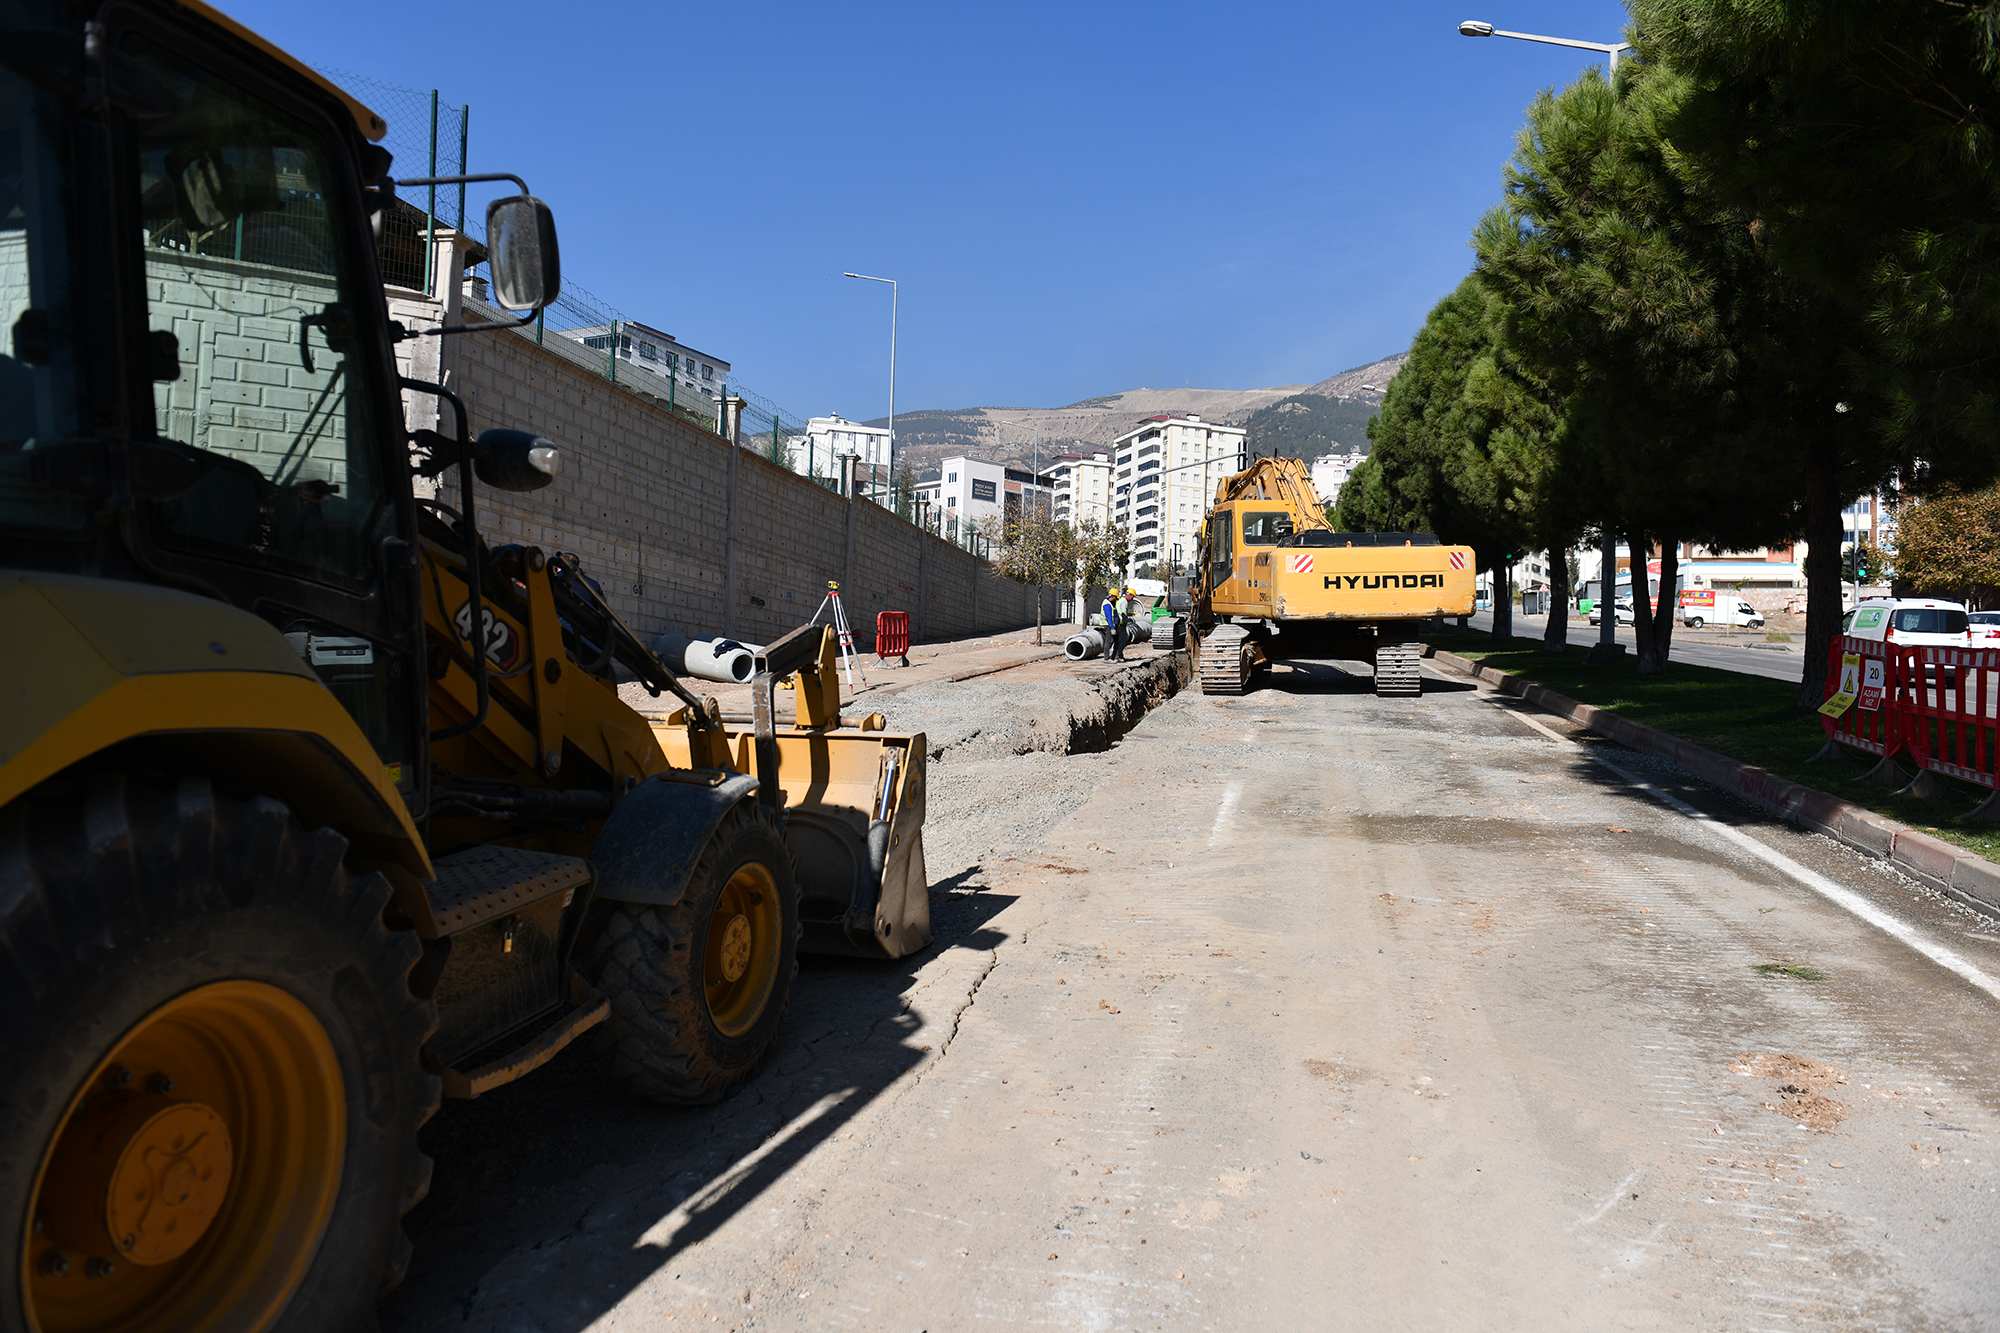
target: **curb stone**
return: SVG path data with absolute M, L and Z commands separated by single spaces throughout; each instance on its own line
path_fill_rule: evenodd
M 1843 799 L 1812 789 L 1598 707 L 1583 704 L 1545 687 L 1437 648 L 1427 648 L 1425 655 L 1456 672 L 1491 682 L 1502 693 L 1515 696 L 1634 750 L 1673 762 L 1704 782 L 1743 799 L 1799 827 L 1822 834 L 1875 859 L 1879 859 L 1984 915 L 2000 919 L 2000 865 Z

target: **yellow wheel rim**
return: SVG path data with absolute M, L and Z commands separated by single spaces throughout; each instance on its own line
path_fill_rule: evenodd
M 780 907 L 775 882 L 767 867 L 752 862 L 737 869 L 719 897 L 709 921 L 702 973 L 705 1000 L 716 1028 L 726 1036 L 737 1037 L 748 1031 L 762 1014 L 774 987 L 782 952 Z
M 346 1138 L 344 1087 L 335 1053 L 324 1028 L 304 1004 L 283 990 L 257 982 L 231 981 L 201 987 L 162 1005 L 123 1037 L 73 1100 L 41 1160 L 32 1225 L 21 1260 L 29 1326 L 41 1333 L 145 1331 L 189 1327 L 259 1331 L 274 1323 L 311 1263 L 336 1201 Z

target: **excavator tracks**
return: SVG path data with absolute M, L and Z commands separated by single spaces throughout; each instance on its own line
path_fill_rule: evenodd
M 1376 650 L 1374 679 L 1376 697 L 1414 697 L 1421 695 L 1421 676 L 1419 666 L 1422 645 L 1415 643 L 1379 645 Z
M 1245 691 L 1251 672 L 1247 632 L 1238 625 L 1217 625 L 1200 643 L 1198 662 L 1198 676 L 1201 692 L 1206 695 L 1241 696 Z

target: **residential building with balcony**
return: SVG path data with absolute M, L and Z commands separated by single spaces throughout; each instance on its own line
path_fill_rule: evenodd
M 921 507 L 927 509 L 930 526 L 948 540 L 961 542 L 966 531 L 978 532 L 981 519 L 1013 520 L 1030 505 L 1048 509 L 1054 496 L 1050 477 L 968 456 L 955 456 L 941 460 L 938 476 L 918 483 L 915 490 Z
M 1111 522 L 1111 476 L 1113 468 L 1110 453 L 1096 453 L 1087 457 L 1077 454 L 1060 455 L 1053 461 L 1047 472 L 1053 487 L 1053 518 L 1078 530 L 1086 521 L 1095 520 L 1101 528 Z
M 1199 529 L 1220 482 L 1244 466 L 1246 433 L 1243 428 L 1203 420 L 1199 415 L 1152 415 L 1114 440 L 1111 482 L 1112 520 L 1131 534 L 1132 554 L 1130 568 L 1175 563 L 1185 567 L 1195 560 Z

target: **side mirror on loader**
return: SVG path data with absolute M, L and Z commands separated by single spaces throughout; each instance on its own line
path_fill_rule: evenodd
M 508 429 L 491 429 L 481 433 L 473 447 L 474 469 L 479 479 L 495 489 L 513 492 L 528 492 L 547 486 L 559 470 L 560 452 L 554 442 L 531 433 Z

